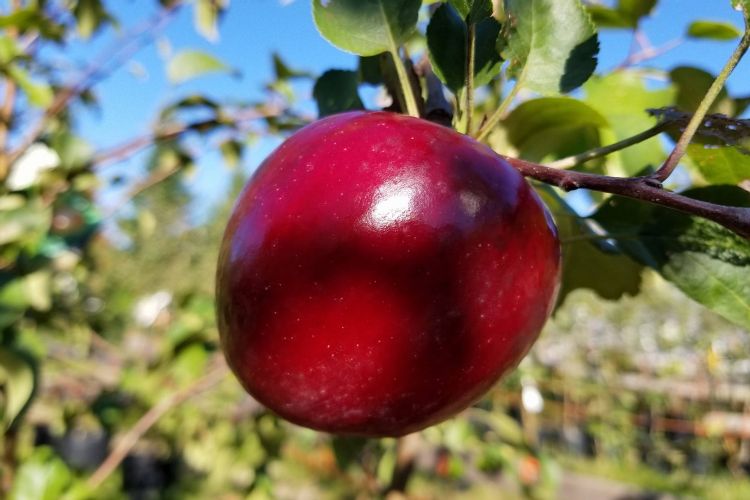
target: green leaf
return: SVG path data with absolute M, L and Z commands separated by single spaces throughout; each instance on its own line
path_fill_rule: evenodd
M 744 328 L 750 328 L 750 241 L 737 235 L 717 224 L 702 218 L 689 216 L 672 210 L 614 196 L 595 213 L 594 219 L 602 225 L 625 252 L 645 265 L 653 268 L 683 291 L 688 296 Z M 750 207 L 750 193 L 733 186 L 713 186 L 689 191 L 682 194 L 693 198 L 735 206 Z
M 587 8 L 597 26 L 604 28 L 622 28 L 633 29 L 637 27 L 641 19 L 649 15 L 657 3 L 657 0 L 620 0 L 615 7 L 611 8 L 596 4 L 587 6 Z
M 35 378 L 33 368 L 25 357 L 5 347 L 0 347 L 0 383 L 3 388 L 3 394 L 4 404 L 2 410 L 2 418 L 5 428 L 9 427 L 16 419 L 30 400 L 34 392 Z
M 24 289 L 28 303 L 32 308 L 38 311 L 45 312 L 51 309 L 52 302 L 51 291 L 52 291 L 51 274 L 49 271 L 43 269 L 24 276 Z
M 454 8 L 467 23 L 477 23 L 491 16 L 493 8 L 491 0 L 448 0 L 448 3 L 454 7 Z
M 37 199 L 20 207 L 7 210 L 0 210 L 0 245 L 6 245 L 10 243 L 24 243 L 32 244 L 39 241 L 46 233 L 50 226 L 52 213 L 50 207 L 45 207 L 41 201 Z
M 698 68 L 687 66 L 680 66 L 671 70 L 669 76 L 677 91 L 676 99 L 674 104 L 681 110 L 687 112 L 695 112 L 703 98 L 715 79 L 714 75 Z M 735 105 L 725 89 L 722 89 L 720 93 L 710 109 L 708 113 L 720 113 L 732 116 L 735 111 Z
M 196 0 L 194 7 L 194 24 L 198 32 L 205 38 L 210 41 L 216 41 L 219 35 L 218 24 L 220 16 L 227 7 L 228 0 Z
M 622 13 L 616 9 L 597 4 L 587 5 L 587 9 L 594 23 L 600 28 L 632 28 L 632 27 L 627 19 L 623 17 Z
M 24 282 L 22 278 L 15 278 L 0 285 L 0 328 L 4 328 L 13 324 L 23 315 L 28 306 L 28 302 L 24 287 Z
M 688 37 L 701 39 L 726 40 L 732 40 L 742 35 L 741 31 L 731 23 L 727 22 L 702 20 L 692 22 L 689 26 L 687 32 Z
M 100 0 L 78 0 L 73 10 L 73 13 L 76 19 L 78 32 L 83 39 L 87 39 L 104 25 L 112 20 Z
M 471 418 L 487 426 L 505 443 L 507 443 L 518 449 L 523 449 L 526 445 L 523 430 L 517 421 L 510 416 L 502 412 L 492 411 L 492 412 L 478 408 L 471 408 Z
M 650 15 L 657 3 L 657 0 L 619 0 L 618 5 L 618 10 L 622 13 L 624 17 L 630 21 L 632 27 L 636 27 L 639 21 L 644 17 Z
M 345 70 L 328 70 L 316 82 L 313 91 L 313 96 L 317 102 L 319 117 L 322 117 L 341 112 L 353 110 L 364 109 L 364 106 L 360 98 L 358 90 L 359 81 L 357 72 Z
M 564 97 L 551 97 L 529 100 L 516 107 L 503 123 L 507 131 L 508 139 L 518 151 L 520 156 L 531 161 L 541 161 L 551 157 L 555 159 L 583 152 L 601 145 L 600 136 L 600 129 L 609 126 L 607 120 L 598 112 L 582 101 Z
M 427 41 L 432 65 L 436 75 L 455 93 L 465 86 L 465 78 L 467 63 L 466 58 L 468 30 L 467 24 L 450 4 L 443 4 L 434 13 L 427 28 Z M 490 82 L 500 71 L 501 59 L 496 47 L 496 43 L 500 30 L 500 24 L 493 18 L 487 18 L 476 24 L 475 63 L 475 76 L 474 81 L 476 86 L 481 86 Z
M 277 80 L 284 80 L 300 78 L 309 78 L 312 76 L 309 72 L 292 69 L 290 66 L 288 66 L 278 53 L 274 52 L 272 55 L 272 59 L 274 71 Z
M 41 108 L 48 108 L 52 103 L 54 96 L 51 86 L 45 83 L 34 82 L 26 71 L 17 65 L 11 65 L 8 69 L 8 74 L 18 85 L 26 95 L 30 103 L 35 106 Z
M 22 52 L 18 46 L 13 38 L 4 35 L 0 35 L 0 65 L 7 65 L 22 54 Z
M 595 231 L 588 220 L 580 217 L 556 192 L 546 185 L 537 190 L 552 213 L 559 231 L 563 254 L 563 265 L 562 284 L 558 300 L 558 306 L 562 304 L 569 293 L 578 288 L 591 289 L 601 297 L 610 300 L 619 299 L 625 295 L 636 295 L 640 290 L 642 265 L 603 242 L 600 231 Z
M 242 157 L 243 147 L 241 142 L 233 139 L 229 139 L 220 144 L 220 150 L 223 158 L 228 167 L 235 168 L 240 162 Z
M 51 448 L 45 447 L 34 448 L 34 450 L 30 457 L 23 461 L 16 474 L 10 494 L 10 500 L 60 500 L 68 490 L 74 479 L 73 473 L 68 468 L 62 460 L 55 455 Z
M 327 0 L 313 0 L 313 11 L 314 21 L 321 35 L 332 44 L 342 50 L 364 56 L 369 56 L 389 51 L 393 52 L 408 39 L 415 29 L 421 4 L 421 0 Z
M 708 147 L 698 144 L 693 144 L 688 147 L 688 155 L 699 170 L 706 181 L 712 184 L 727 184 L 736 185 L 750 178 L 750 155 L 744 154 L 734 147 Z
M 50 145 L 58 154 L 61 161 L 60 166 L 68 170 L 73 170 L 82 168 L 90 163 L 94 155 L 94 148 L 86 141 L 81 137 L 68 132 L 63 132 L 54 136 L 51 141 Z
M 373 85 L 378 85 L 384 83 L 384 78 L 382 66 L 384 57 L 383 54 L 364 57 L 360 56 L 358 67 L 359 78 L 362 83 Z M 390 60 L 387 56 L 385 59 Z
M 360 437 L 338 436 L 333 436 L 331 440 L 331 448 L 335 456 L 338 467 L 345 472 L 351 466 L 357 466 L 364 450 L 370 439 Z
M 594 25 L 579 0 L 506 0 L 506 11 L 512 25 L 511 31 L 503 57 L 510 62 L 508 70 L 511 77 L 515 77 L 522 86 L 542 94 L 566 93 L 582 85 L 593 73 L 596 67 L 599 44 Z
M 0 16 L 0 28 L 4 29 L 11 28 L 16 28 L 21 35 L 31 31 L 36 31 L 43 37 L 55 41 L 61 41 L 65 33 L 65 26 L 54 21 L 46 16 L 40 6 L 36 5 L 16 10 L 6 16 Z
M 167 76 L 172 83 L 178 84 L 207 74 L 216 73 L 235 73 L 230 67 L 215 57 L 205 52 L 194 50 L 183 50 L 174 56 L 169 62 L 167 66 Z
M 670 106 L 674 101 L 675 90 L 670 87 L 657 90 L 648 90 L 641 75 L 635 72 L 621 71 L 602 77 L 594 77 L 585 86 L 585 102 L 604 116 L 610 124 L 612 136 L 607 142 L 614 142 L 625 139 L 644 131 L 656 124 L 656 120 L 647 114 L 646 109 Z M 635 175 L 643 170 L 647 165 L 658 166 L 665 159 L 666 155 L 659 138 L 655 137 L 610 156 L 609 166 L 611 175 Z

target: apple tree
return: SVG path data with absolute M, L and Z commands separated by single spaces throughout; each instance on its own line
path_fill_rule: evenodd
M 750 329 L 750 162 L 746 113 L 750 97 L 730 95 L 725 86 L 750 44 L 750 1 L 716 2 L 723 8 L 736 10 L 737 25 L 696 19 L 685 35 L 701 41 L 734 40 L 736 47 L 717 76 L 689 65 L 657 71 L 665 85 L 648 86 L 642 68 L 664 49 L 647 43 L 639 25 L 656 9 L 657 0 L 620 0 L 606 4 L 576 0 L 312 0 L 312 20 L 324 38 L 353 56 L 351 68 L 333 68 L 316 75 L 287 66 L 280 55 L 273 55 L 274 74 L 263 101 L 223 101 L 209 94 L 189 95 L 164 104 L 147 134 L 104 148 L 81 135 L 77 117 L 98 105 L 97 86 L 157 38 L 180 12 L 191 9 L 197 31 L 208 40 L 216 39 L 223 15 L 232 15 L 228 0 L 162 0 L 154 2 L 143 25 L 122 26 L 111 3 L 100 0 L 8 0 L 0 5 L 0 379 L 0 417 L 3 427 L 0 490 L 11 498 L 100 498 L 168 491 L 177 496 L 202 498 L 227 492 L 257 498 L 292 496 L 312 484 L 334 496 L 373 495 L 405 490 L 419 459 L 412 437 L 397 441 L 331 437 L 289 426 L 246 396 L 227 372 L 215 327 L 213 276 L 222 232 L 231 211 L 231 198 L 203 224 L 193 224 L 186 215 L 191 196 L 182 181 L 207 149 L 217 149 L 231 168 L 259 137 L 288 136 L 317 119 L 353 110 L 384 110 L 438 123 L 487 146 L 529 181 L 555 218 L 562 247 L 562 281 L 557 307 L 562 312 L 576 289 L 587 289 L 610 301 L 648 293 L 647 270 L 657 273 L 689 298 L 744 330 Z M 417 436 L 418 449 L 430 449 L 429 473 L 420 479 L 438 491 L 445 481 L 478 473 L 510 472 L 522 491 L 533 496 L 549 495 L 554 485 L 554 465 L 491 396 L 462 416 Z M 229 68 L 219 57 L 196 49 L 167 54 L 164 71 L 175 84 Z M 614 71 L 597 71 L 598 33 L 605 29 L 633 32 L 633 50 Z M 107 167 L 133 157 L 144 163 L 143 173 L 127 179 L 115 209 L 103 207 Z M 69 46 L 118 30 L 119 38 L 83 65 L 68 55 Z M 294 91 L 301 85 L 309 89 L 319 114 L 312 117 Z M 238 195 L 245 178 L 235 170 L 233 195 Z M 376 100 L 364 89 L 379 88 Z

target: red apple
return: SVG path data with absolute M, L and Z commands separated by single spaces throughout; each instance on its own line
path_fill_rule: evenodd
M 551 312 L 559 282 L 560 248 L 554 223 L 543 204 L 521 175 L 487 147 L 448 128 L 406 116 L 381 112 L 352 112 L 323 119 L 298 131 L 266 159 L 238 199 L 224 237 L 217 275 L 217 311 L 222 344 L 228 363 L 247 391 L 274 412 L 296 424 L 333 433 L 373 436 L 397 436 L 415 431 L 452 416 L 475 401 L 527 353 Z

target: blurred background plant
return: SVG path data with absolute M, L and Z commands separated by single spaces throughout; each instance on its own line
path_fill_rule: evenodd
M 7 0 L 0 3 L 0 180 L 0 413 L 3 429 L 0 477 L 2 496 L 15 499 L 100 498 L 374 498 L 483 498 L 524 497 L 539 498 L 620 495 L 646 490 L 711 498 L 750 498 L 750 342 L 747 314 L 716 314 L 688 299 L 664 278 L 621 254 L 597 252 L 568 229 L 580 219 L 568 211 L 558 192 L 542 190 L 559 220 L 566 249 L 566 274 L 561 305 L 530 356 L 482 401 L 453 420 L 400 440 L 337 438 L 294 427 L 274 417 L 246 395 L 224 367 L 213 317 L 213 274 L 220 238 L 234 199 L 248 176 L 248 155 L 261 155 L 286 134 L 322 114 L 354 107 L 388 105 L 389 69 L 375 59 L 355 59 L 356 68 L 320 76 L 291 67 L 277 54 L 269 54 L 274 74 L 254 100 L 181 90 L 163 101 L 147 131 L 106 147 L 83 134 L 81 122 L 105 104 L 96 90 L 123 66 L 138 75 L 138 50 L 157 45 L 169 80 L 177 85 L 211 73 L 237 73 L 208 50 L 172 50 L 164 31 L 178 16 L 191 15 L 196 32 L 209 41 L 217 39 L 221 17 L 234 15 L 227 0 L 133 2 L 149 14 L 127 26 L 116 3 L 102 0 Z M 673 106 L 692 113 L 715 76 L 697 67 L 647 68 L 648 62 L 683 42 L 653 48 L 639 24 L 656 10 L 656 0 L 588 5 L 600 28 L 634 40 L 624 62 L 594 78 L 572 98 L 532 99 L 529 93 L 489 138 L 495 149 L 535 161 L 551 161 L 649 129 L 656 121 L 643 110 Z M 675 180 L 681 187 L 747 182 L 750 160 L 732 150 L 695 148 Z M 228 170 L 228 190 L 195 216 L 197 192 L 187 184 L 201 156 L 219 153 Z M 666 144 L 655 139 L 586 168 L 632 174 L 666 158 Z M 684 29 L 694 41 L 736 40 L 742 32 L 731 22 L 697 20 Z M 722 93 L 713 110 L 736 118 L 745 113 L 750 96 Z M 495 78 L 487 92 L 477 96 L 477 116 L 496 107 L 504 83 Z M 603 200 L 600 195 L 575 195 L 564 198 L 582 214 Z M 413 54 L 424 50 L 425 37 L 416 33 L 408 43 Z M 121 165 L 136 166 L 124 175 L 107 173 Z M 613 483 L 591 483 L 591 475 L 610 478 Z M 137 102 L 136 90 L 120 99 Z

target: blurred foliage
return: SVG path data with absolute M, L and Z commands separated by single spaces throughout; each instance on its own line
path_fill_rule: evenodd
M 120 26 L 110 2 L 100 0 L 26 1 L 0 4 L 0 69 L 4 96 L 11 87 L 16 97 L 2 103 L 0 130 L 0 418 L 3 427 L 0 492 L 11 499 L 160 498 L 373 498 L 404 490 L 413 498 L 514 498 L 551 498 L 571 490 L 566 470 L 601 475 L 649 489 L 709 498 L 747 498 L 750 493 L 750 436 L 738 431 L 732 419 L 747 415 L 750 381 L 748 313 L 747 243 L 708 222 L 595 194 L 585 196 L 593 217 L 582 217 L 563 192 L 539 187 L 560 226 L 566 265 L 560 305 L 536 347 L 519 368 L 472 408 L 442 424 L 399 441 L 332 437 L 286 424 L 254 402 L 224 370 L 214 319 L 213 272 L 224 223 L 246 178 L 240 166 L 259 137 L 284 135 L 313 119 L 297 96 L 312 93 L 321 115 L 373 105 L 360 95 L 362 85 L 380 85 L 383 107 L 399 105 L 394 64 L 378 56 L 362 57 L 358 68 L 328 71 L 316 78 L 273 54 L 274 75 L 262 102 L 220 102 L 210 95 L 190 95 L 165 104 L 150 135 L 101 152 L 77 131 L 75 115 L 97 104 L 95 77 L 67 87 L 70 75 L 48 55 L 63 56 L 70 43 L 121 30 L 123 40 L 151 43 L 146 34 Z M 408 12 L 386 13 L 376 23 L 377 39 L 361 41 L 325 15 L 317 20 L 330 39 L 364 54 L 392 49 L 394 35 L 416 55 L 429 48 L 436 71 L 456 94 L 446 94 L 454 105 L 460 105 L 466 52 L 450 50 L 441 34 L 462 37 L 470 23 L 484 23 L 475 77 L 490 84 L 476 102 L 476 117 L 491 114 L 507 91 L 498 75 L 501 52 L 534 89 L 554 96 L 527 95 L 492 134 L 488 142 L 498 151 L 536 161 L 554 160 L 628 137 L 658 123 L 645 109 L 677 107 L 672 113 L 693 112 L 715 76 L 689 65 L 658 72 L 667 84 L 647 85 L 642 70 L 628 66 L 590 78 L 596 41 L 591 20 L 602 29 L 634 30 L 655 8 L 657 1 L 586 2 L 589 18 L 579 2 L 555 2 L 575 29 L 553 22 L 555 30 L 542 33 L 524 25 L 500 31 L 511 43 L 495 39 L 502 16 L 490 20 L 487 2 L 452 2 L 438 7 L 425 36 L 412 30 L 420 2 L 408 2 Z M 750 99 L 722 92 L 711 111 L 727 115 L 713 138 L 730 138 L 718 149 L 704 137 L 691 147 L 682 171 L 695 193 L 739 196 L 748 177 L 739 120 Z M 192 197 L 183 180 L 205 148 L 218 149 L 234 178 L 225 202 L 198 224 L 190 216 Z M 157 29 L 180 9 L 192 9 L 197 32 L 209 40 L 215 39 L 229 0 L 155 1 L 150 27 Z M 634 175 L 659 164 L 667 156 L 662 142 L 656 138 L 579 168 L 599 173 Z M 129 181 L 121 204 L 106 207 L 99 196 L 106 190 L 99 168 L 145 151 L 141 175 Z M 190 49 L 165 61 L 168 76 L 177 83 L 212 72 L 236 73 L 216 55 Z M 698 19 L 686 31 L 694 38 L 727 39 L 737 36 L 736 27 Z M 549 2 L 508 2 L 512 15 L 548 17 Z M 664 278 L 731 321 L 693 303 Z M 582 46 L 567 65 L 559 53 Z M 362 28 L 362 18 L 345 13 L 350 26 Z M 584 84 L 576 98 L 556 94 Z M 719 278 L 731 286 L 709 287 L 704 283 Z M 555 43 L 557 52 L 540 50 Z

